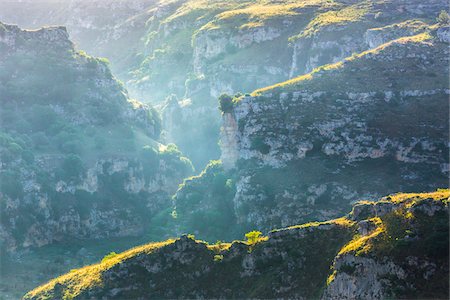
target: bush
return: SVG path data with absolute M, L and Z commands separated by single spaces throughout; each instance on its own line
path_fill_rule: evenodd
M 263 138 L 261 137 L 257 137 L 252 140 L 251 145 L 252 149 L 256 150 L 262 153 L 263 154 L 268 154 L 270 151 L 270 146 L 265 143 Z
M 214 257 L 214 261 L 218 262 L 223 260 L 223 255 L 215 255 Z
M 49 145 L 49 140 L 47 136 L 44 132 L 37 132 L 31 136 L 31 138 L 35 147 L 39 149 L 40 148 Z
M 259 240 L 262 234 L 262 232 L 258 231 L 252 231 L 245 234 L 245 236 L 247 239 L 247 243 L 250 245 L 255 245 Z
M 57 119 L 57 114 L 50 107 L 43 105 L 34 105 L 30 111 L 29 119 L 31 122 L 32 127 L 34 131 L 45 131 L 49 129 L 55 122 Z
M 62 176 L 66 179 L 71 180 L 76 179 L 80 177 L 84 170 L 83 164 L 81 159 L 78 155 L 72 154 L 68 154 L 65 158 L 62 164 L 62 169 L 63 173 Z
M 1 193 L 5 194 L 14 199 L 16 198 L 20 198 L 23 194 L 23 187 L 20 179 L 19 174 L 11 171 L 3 172 L 0 176 L 0 189 Z
M 113 258 L 118 255 L 116 252 L 110 252 L 110 253 L 104 256 L 101 262 L 103 263 L 104 262 L 112 258 Z
M 437 21 L 439 24 L 446 25 L 450 24 L 450 17 L 448 13 L 446 11 L 442 10 L 438 16 L 437 19 Z
M 229 113 L 233 111 L 233 99 L 230 95 L 226 94 L 222 94 L 219 98 L 219 109 L 224 113 Z
M 58 149 L 65 153 L 71 153 L 76 154 L 81 152 L 83 148 L 83 146 L 79 135 L 78 135 L 69 128 L 65 128 L 70 130 L 68 131 L 62 131 L 55 136 L 56 143 L 58 147 Z

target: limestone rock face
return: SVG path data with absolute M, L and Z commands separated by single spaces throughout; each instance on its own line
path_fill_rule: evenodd
M 238 220 L 259 228 L 267 228 L 275 222 L 281 227 L 301 221 L 330 218 L 359 198 L 376 199 L 386 188 L 385 181 L 387 172 L 391 172 L 390 184 L 400 190 L 408 190 L 418 186 L 429 189 L 445 186 L 448 147 L 447 117 L 449 91 L 447 82 L 442 80 L 448 73 L 448 69 L 441 67 L 448 64 L 448 44 L 441 39 L 444 26 L 430 33 L 421 33 L 408 37 L 404 37 L 339 63 L 323 67 L 299 79 L 253 93 L 253 95 L 239 98 L 232 113 L 223 118 L 222 146 L 224 163 L 229 168 L 236 167 L 236 193 L 233 200 Z M 436 80 L 432 80 L 422 70 L 417 73 L 410 68 L 413 64 L 436 74 Z M 384 74 L 382 81 L 372 76 L 380 73 Z M 420 107 L 427 107 L 428 114 Z M 359 74 L 358 79 L 354 79 L 355 74 Z
M 237 135 L 238 127 L 236 122 L 232 114 L 228 113 L 223 113 L 223 126 L 221 129 L 221 153 L 222 151 L 221 160 L 223 165 L 225 169 L 229 169 L 235 166 L 239 153 L 238 155 Z

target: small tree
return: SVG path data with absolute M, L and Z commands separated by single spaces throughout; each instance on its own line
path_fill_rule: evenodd
M 233 108 L 233 99 L 230 95 L 226 94 L 222 94 L 219 98 L 219 109 L 224 113 L 228 113 L 232 112 Z
M 448 13 L 444 10 L 442 10 L 438 16 L 437 19 L 438 23 L 444 25 L 450 24 L 450 17 Z
M 247 239 L 247 243 L 250 245 L 254 245 L 258 242 L 260 237 L 263 234 L 259 231 L 252 231 L 245 234 L 245 236 Z
M 115 252 L 110 252 L 110 253 L 104 256 L 101 262 L 103 263 L 104 262 L 108 260 L 117 256 L 118 254 Z

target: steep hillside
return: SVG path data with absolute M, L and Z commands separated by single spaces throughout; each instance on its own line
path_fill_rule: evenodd
M 221 174 L 232 181 L 234 192 L 222 195 L 221 206 L 232 207 L 227 212 L 229 224 L 235 224 L 235 228 L 253 228 L 267 229 L 314 220 L 324 220 L 338 216 L 347 210 L 355 199 L 375 199 L 386 192 L 433 189 L 448 184 L 449 161 L 448 134 L 449 93 L 448 80 L 448 26 L 433 25 L 424 33 L 391 41 L 371 50 L 356 54 L 338 63 L 322 66 L 307 74 L 283 83 L 256 91 L 249 95 L 236 98 L 224 107 L 221 145 L 224 170 Z M 186 182 L 176 194 L 177 203 L 198 203 L 191 190 L 201 182 L 206 183 L 202 176 Z M 190 208 L 203 215 L 213 214 L 219 207 L 213 195 L 209 200 L 200 200 L 211 204 Z M 216 187 L 210 179 L 203 187 L 202 198 L 208 197 Z M 180 223 L 188 224 L 195 220 L 181 207 Z M 209 231 L 203 226 L 189 226 L 188 231 L 197 231 L 201 236 Z
M 120 70 L 127 68 L 133 61 L 133 55 L 141 46 L 140 38 L 146 33 L 145 24 L 148 16 L 145 12 L 147 7 L 156 4 L 158 0 L 116 0 L 112 1 L 102 0 L 93 0 L 89 1 L 81 0 L 26 0 L 16 1 L 0 0 L 0 20 L 5 23 L 16 24 L 22 28 L 33 29 L 49 26 L 58 26 L 63 25 L 67 28 L 72 40 L 82 49 L 94 56 L 106 57 L 113 62 L 113 70 L 115 74 Z
M 106 257 L 100 263 L 73 271 L 27 293 L 23 299 L 138 299 L 144 298 L 166 299 L 181 298 L 185 299 L 200 298 L 290 298 L 303 299 L 320 298 L 325 299 L 442 298 L 448 298 L 448 225 L 449 217 L 448 204 L 450 193 L 447 189 L 432 193 L 412 194 L 397 194 L 383 198 L 378 202 L 362 202 L 355 205 L 351 213 L 345 217 L 321 223 L 317 222 L 271 231 L 267 237 L 249 238 L 248 242 L 219 243 L 211 245 L 188 236 L 173 240 L 141 246 L 119 254 Z
M 153 108 L 130 98 L 121 84 L 111 74 L 107 61 L 91 57 L 75 49 L 64 27 L 51 27 L 33 31 L 22 30 L 17 27 L 0 23 L 0 118 L 1 122 L 0 139 L 0 206 L 1 214 L 0 233 L 2 250 L 12 251 L 34 246 L 42 246 L 56 241 L 138 235 L 149 230 L 152 217 L 164 211 L 169 215 L 172 209 L 170 197 L 176 190 L 179 183 L 192 172 L 192 165 L 177 149 L 175 145 L 164 146 L 158 142 L 161 119 Z
M 140 99 L 161 104 L 168 95 L 175 94 L 181 101 L 160 107 L 163 111 L 165 138 L 168 142 L 175 142 L 193 161 L 196 166 L 203 167 L 211 159 L 217 159 L 220 154 L 217 144 L 220 119 L 215 99 L 222 93 L 248 92 L 307 73 L 322 65 L 339 61 L 352 54 L 364 51 L 399 37 L 415 35 L 423 31 L 448 5 L 444 0 L 421 1 L 391 0 L 264 0 L 260 1 L 238 0 L 196 0 L 70 1 L 69 5 L 58 0 L 42 5 L 40 0 L 26 0 L 19 3 L 0 2 L 0 18 L 29 27 L 45 24 L 65 24 L 81 47 L 97 55 L 108 57 L 112 62 L 113 71 L 126 83 L 131 93 Z M 14 12 L 21 11 L 23 15 Z

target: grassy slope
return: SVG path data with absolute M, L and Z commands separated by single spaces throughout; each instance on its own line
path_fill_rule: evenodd
M 369 211 L 371 206 L 387 203 L 398 205 L 398 208 L 383 216 L 368 215 L 356 221 L 368 220 L 376 225 L 368 235 L 360 236 L 356 230 L 356 224 L 351 214 L 346 217 L 326 222 L 316 222 L 274 231 L 270 235 L 252 246 L 240 241 L 211 246 L 197 240 L 194 248 L 198 250 L 198 262 L 212 269 L 205 278 L 196 279 L 197 284 L 190 287 L 188 282 L 178 282 L 176 289 L 181 292 L 178 296 L 188 297 L 193 290 L 206 290 L 209 296 L 218 295 L 225 288 L 232 288 L 233 293 L 228 296 L 260 297 L 270 295 L 278 283 L 276 278 L 280 273 L 270 273 L 288 270 L 287 262 L 276 255 L 272 256 L 270 260 L 257 267 L 258 271 L 262 273 L 253 277 L 236 280 L 233 274 L 240 271 L 242 261 L 236 261 L 230 253 L 231 249 L 252 247 L 252 256 L 258 257 L 274 247 L 276 251 L 285 251 L 291 260 L 300 255 L 307 258 L 295 273 L 297 279 L 294 291 L 310 297 L 318 297 L 325 283 L 333 257 L 350 253 L 377 258 L 387 256 L 397 262 L 408 254 L 444 262 L 448 251 L 442 251 L 441 247 L 448 247 L 448 229 L 439 225 L 448 219 L 448 213 L 440 214 L 430 217 L 412 208 L 419 207 L 431 200 L 444 207 L 448 207 L 449 190 L 439 190 L 433 193 L 397 194 L 381 199 L 381 202 L 363 202 L 357 205 L 367 206 Z M 24 299 L 49 299 L 78 296 L 89 290 L 98 291 L 104 287 L 120 286 L 120 282 L 105 282 L 101 275 L 119 264 L 124 264 L 144 255 L 150 263 L 153 257 L 169 251 L 175 251 L 176 247 L 172 245 L 179 240 L 168 240 L 164 242 L 151 244 L 135 248 L 94 265 L 73 271 L 31 291 L 26 295 Z M 410 244 L 402 242 L 407 234 L 411 235 L 411 230 L 417 234 L 418 239 L 410 241 Z M 158 280 L 157 287 L 171 288 Z M 164 276 L 178 276 L 165 270 Z M 145 272 L 142 278 L 138 277 L 137 282 L 145 282 Z M 304 232 L 301 239 L 296 234 L 297 230 Z M 438 280 L 437 285 L 442 288 L 446 284 Z M 427 294 L 427 288 L 418 284 L 419 287 Z M 204 282 L 207 278 L 214 278 L 219 280 Z M 238 254 L 244 256 L 248 255 L 246 250 Z M 444 238 L 447 231 L 447 242 L 438 239 Z M 333 281 L 333 274 L 328 278 L 328 282 Z M 439 230 L 436 236 L 436 226 L 441 226 Z M 151 292 L 151 289 L 137 293 Z M 221 282 L 220 286 L 216 286 L 216 282 Z M 156 289 L 152 295 L 159 293 Z M 170 272 L 178 272 L 175 268 Z M 196 265 L 192 270 L 200 267 Z M 319 254 L 316 249 L 321 249 Z
M 267 93 L 282 91 L 286 92 L 300 90 L 318 90 L 353 91 L 351 92 L 367 91 L 367 82 L 371 83 L 370 87 L 372 91 L 378 91 L 387 88 L 393 79 L 395 80 L 398 86 L 414 86 L 418 89 L 429 89 L 446 87 L 447 83 L 444 76 L 436 77 L 426 73 L 421 72 L 421 67 L 416 65 L 417 57 L 408 57 L 406 54 L 414 52 L 420 53 L 433 52 L 440 53 L 442 45 L 430 32 L 426 32 L 409 37 L 405 37 L 389 42 L 378 47 L 349 57 L 339 62 L 322 66 L 309 73 L 284 82 L 253 91 L 252 96 L 258 96 Z M 370 72 L 359 72 L 358 76 L 354 76 L 354 70 L 368 70 L 367 66 L 370 66 Z M 389 76 L 380 76 L 374 77 L 373 74 L 385 73 L 389 71 Z M 407 69 L 410 76 L 405 76 L 403 69 Z M 392 59 L 404 57 L 397 60 L 393 64 Z M 437 27 L 431 26 L 430 31 Z

